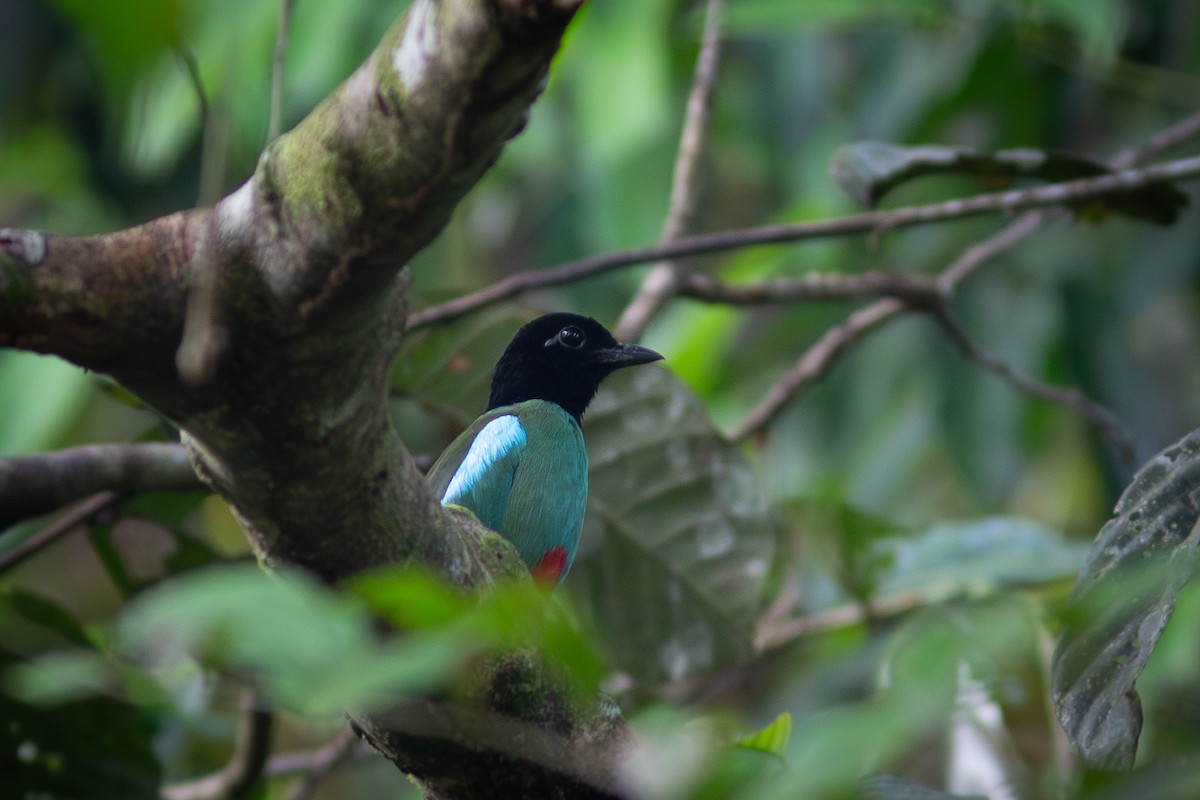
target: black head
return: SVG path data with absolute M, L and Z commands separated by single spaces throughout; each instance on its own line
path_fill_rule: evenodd
M 603 378 L 617 369 L 663 359 L 657 352 L 640 346 L 620 343 L 601 325 L 591 318 L 568 313 L 553 313 L 536 319 L 519 329 L 496 365 L 492 383 L 489 409 L 533 399 L 547 400 L 558 404 L 578 420 L 595 394 Z

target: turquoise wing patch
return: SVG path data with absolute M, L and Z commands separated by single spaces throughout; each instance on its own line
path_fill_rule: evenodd
M 457 504 L 468 508 L 487 526 L 496 530 L 503 520 L 516 469 L 527 440 L 525 429 L 515 415 L 504 415 L 490 421 L 477 434 L 450 482 L 441 500 L 443 505 Z

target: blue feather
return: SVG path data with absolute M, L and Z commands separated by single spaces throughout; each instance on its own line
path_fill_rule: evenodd
M 485 525 L 496 530 L 503 519 L 516 470 L 527 439 L 524 427 L 515 415 L 504 415 L 492 419 L 475 436 L 465 456 L 454 473 L 442 499 L 442 505 L 457 504 L 471 508 Z

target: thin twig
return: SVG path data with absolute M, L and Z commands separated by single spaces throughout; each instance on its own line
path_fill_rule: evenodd
M 771 303 L 787 303 L 805 300 L 843 300 L 884 296 L 897 297 L 917 306 L 935 304 L 939 297 L 939 287 L 932 278 L 920 274 L 873 272 L 850 275 L 835 273 L 813 273 L 797 278 L 774 278 L 747 284 L 728 284 L 703 274 L 694 274 L 684 277 L 679 288 L 679 294 L 704 302 L 731 305 L 751 305 Z
M 175 50 L 183 64 L 199 106 L 201 121 L 201 164 L 199 186 L 197 192 L 197 206 L 211 205 L 221 196 L 227 150 L 225 138 L 220 128 L 219 119 L 207 95 L 197 59 L 191 50 L 181 45 Z
M 266 762 L 271 751 L 271 737 L 275 727 L 275 715 L 260 704 L 258 691 L 251 688 L 242 695 L 238 729 L 234 739 L 234 747 L 228 763 L 219 771 L 195 781 L 174 784 L 163 788 L 162 795 L 165 800 L 239 800 L 251 794 L 263 781 Z
M 343 731 L 329 744 L 314 753 L 311 762 L 304 771 L 304 776 L 288 796 L 288 800 L 307 800 L 330 773 L 351 759 L 360 748 L 360 741 L 350 728 Z
M 720 53 L 719 19 L 724 0 L 708 0 L 703 38 L 695 70 L 675 165 L 669 207 L 660 242 L 675 241 L 686 232 L 697 203 L 697 168 L 707 132 L 712 96 Z M 616 335 L 620 340 L 633 341 L 640 339 L 653 315 L 661 309 L 678 288 L 682 265 L 675 260 L 662 260 L 653 266 L 616 326 Z
M 829 329 L 807 349 L 789 370 L 785 372 L 730 433 L 731 440 L 738 441 L 764 430 L 793 398 L 825 375 L 832 362 L 869 332 L 904 313 L 924 307 L 930 307 L 930 303 L 913 303 L 895 295 L 875 302 L 853 313 L 843 322 Z M 1016 221 L 969 248 L 943 270 L 935 281 L 942 303 L 958 284 L 992 258 L 1013 246 L 1039 228 L 1045 220 L 1058 214 L 1058 208 L 1032 210 L 1023 215 Z
M 731 440 L 739 441 L 760 431 L 767 426 L 792 398 L 806 387 L 823 377 L 835 358 L 854 344 L 865 334 L 900 314 L 911 309 L 906 302 L 895 298 L 887 298 L 875 302 L 855 312 L 844 322 L 827 330 L 781 378 L 771 387 L 763 398 L 730 433 Z
M 754 636 L 754 650 L 759 653 L 776 648 L 803 636 L 817 632 L 848 627 L 870 621 L 898 615 L 917 608 L 926 603 L 927 599 L 921 592 L 913 591 L 873 600 L 868 603 L 855 603 L 833 608 L 802 617 L 783 617 L 761 622 Z
M 190 282 L 181 341 L 176 353 L 176 367 L 183 383 L 194 386 L 201 385 L 211 380 L 221 354 L 228 342 L 228 332 L 220 318 L 220 285 L 224 260 L 215 256 L 218 240 L 215 218 L 210 214 L 208 223 L 197 232 L 194 252 L 190 266 Z M 179 51 L 201 110 L 202 131 L 200 184 L 197 193 L 197 206 L 210 205 L 221 197 L 226 153 L 226 143 L 217 115 L 208 99 L 195 55 L 182 46 Z
M 959 284 L 993 258 L 1010 249 L 1050 221 L 1065 214 L 1062 208 L 1044 208 L 1026 212 L 1014 222 L 967 249 L 939 274 L 937 281 L 942 296 L 949 297 Z
M 731 433 L 731 438 L 739 440 L 762 430 L 793 397 L 825 373 L 831 360 L 844 352 L 866 333 L 911 308 L 905 303 L 889 298 L 874 303 L 856 312 L 844 322 L 828 331 L 806 351 L 791 369 L 786 372 Z M 1011 224 L 969 248 L 941 272 L 937 280 L 941 296 L 947 299 L 959 284 L 992 258 L 1014 246 L 1047 223 L 1065 213 L 1064 209 L 1052 206 L 1028 211 Z M 1115 168 L 1124 170 L 1171 147 L 1200 135 L 1200 112 L 1174 124 L 1140 145 L 1122 152 L 1112 162 Z
M 668 243 L 638 249 L 613 252 L 570 262 L 553 269 L 515 274 L 480 291 L 426 309 L 409 317 L 409 330 L 445 322 L 532 289 L 570 283 L 635 264 L 769 244 L 870 233 L 970 217 L 990 213 L 1056 206 L 1142 187 L 1151 184 L 1200 176 L 1200 155 L 1138 169 L 1120 170 L 1109 174 L 1031 188 L 995 192 L 919 206 L 855 214 L 832 219 L 751 228 L 682 238 Z
M 274 725 L 273 712 L 261 707 L 259 691 L 250 688 L 243 694 L 234 748 L 229 760 L 219 772 L 197 780 L 163 787 L 162 793 L 165 800 L 239 800 L 248 796 L 257 788 L 265 776 L 264 771 L 268 761 Z
M 1200 111 L 1177 122 L 1138 145 L 1127 149 L 1116 156 L 1110 163 L 1116 169 L 1125 169 L 1133 167 L 1175 146 L 1200 135 Z
M 273 141 L 281 133 L 284 77 L 284 65 L 290 20 L 294 0 L 280 0 L 280 15 L 273 57 L 269 120 L 268 124 L 267 141 Z
M 1079 391 L 1045 384 L 1019 372 L 1010 365 L 986 351 L 971 339 L 943 305 L 934 309 L 934 314 L 939 323 L 967 357 L 1020 390 L 1067 407 L 1091 422 L 1117 449 L 1125 466 L 1131 468 L 1134 464 L 1135 452 L 1133 444 L 1114 414 Z
M 66 514 L 19 545 L 0 556 L 0 573 L 5 572 L 41 550 L 115 505 L 121 498 L 116 492 L 101 492 L 83 501 Z
M 296 751 L 278 754 L 270 758 L 264 771 L 264 776 L 268 778 L 286 777 L 309 772 L 316 769 L 326 769 L 326 775 L 330 770 L 325 765 L 332 763 L 336 766 L 351 761 L 375 757 L 379 757 L 379 753 L 355 735 L 351 728 L 347 727 L 325 745 L 313 750 Z

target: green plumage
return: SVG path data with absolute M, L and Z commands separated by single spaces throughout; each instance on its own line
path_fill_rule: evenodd
M 564 547 L 568 569 L 574 558 L 579 542 L 587 496 L 588 457 L 580 427 L 574 418 L 554 402 L 531 400 L 487 411 L 450 444 L 429 472 L 429 480 L 437 497 L 443 497 L 475 441 L 490 423 L 505 415 L 517 418 L 524 433 L 523 441 L 496 442 L 492 460 L 475 467 L 465 489 L 446 501 L 468 508 L 486 525 L 512 541 L 526 565 L 533 570 L 546 553 L 556 547 Z

